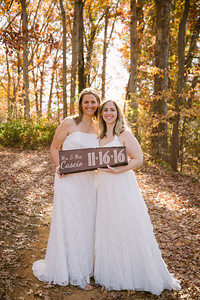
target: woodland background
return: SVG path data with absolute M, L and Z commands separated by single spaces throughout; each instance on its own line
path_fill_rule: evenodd
M 56 0 L 0 0 L 0 181 L 1 245 L 0 256 L 0 300 L 29 300 L 34 299 L 55 300 L 76 299 L 80 300 L 139 299 L 199 299 L 199 203 L 200 187 L 198 177 L 200 169 L 200 126 L 199 75 L 200 56 L 199 52 L 200 8 L 197 0 L 113 0 L 76 0 L 72 1 Z M 44 257 L 48 239 L 52 208 L 54 172 L 55 167 L 50 157 L 49 148 L 56 128 L 63 118 L 77 112 L 77 101 L 79 92 L 85 87 L 91 86 L 97 89 L 103 98 L 107 98 L 111 83 L 110 76 L 115 80 L 115 74 L 110 74 L 109 64 L 114 64 L 113 56 L 108 62 L 112 48 L 117 50 L 120 55 L 121 62 L 129 75 L 127 82 L 122 81 L 124 91 L 122 99 L 125 104 L 124 109 L 129 125 L 140 142 L 145 157 L 143 166 L 135 172 L 149 211 L 155 234 L 164 259 L 169 269 L 181 282 L 181 291 L 176 292 L 165 290 L 159 297 L 145 292 L 136 292 L 131 295 L 126 291 L 112 292 L 102 291 L 100 286 L 94 284 L 94 291 L 87 293 L 72 286 L 62 287 L 39 282 L 32 272 L 32 262 Z
M 110 46 L 118 47 L 116 40 L 120 38 L 120 48 L 121 60 L 129 75 L 129 79 L 124 88 L 125 112 L 134 133 L 139 140 L 144 151 L 163 164 L 169 165 L 176 171 L 192 172 L 196 176 L 199 172 L 200 150 L 199 63 L 200 65 L 199 44 L 200 17 L 198 1 L 192 0 L 179 1 L 165 0 L 146 1 L 120 0 L 98 0 L 94 1 L 86 0 L 67 1 L 59 0 L 46 1 L 42 0 L 34 1 L 20 0 L 1 0 L 0 11 L 1 20 L 0 41 L 0 99 L 1 103 L 0 118 L 0 141 L 3 146 L 27 148 L 37 148 L 41 146 L 49 145 L 56 128 L 63 118 L 76 112 L 78 93 L 85 87 L 92 86 L 100 92 L 102 98 L 106 98 L 106 91 L 109 86 L 107 63 L 107 58 Z

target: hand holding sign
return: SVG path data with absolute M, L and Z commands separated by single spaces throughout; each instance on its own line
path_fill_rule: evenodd
M 107 165 L 114 166 L 120 166 L 128 164 L 127 159 L 126 148 L 122 146 L 118 147 L 110 147 L 90 148 L 84 149 L 64 150 L 60 150 L 59 152 L 60 170 L 60 174 L 66 174 L 94 170 L 98 168 L 106 168 Z

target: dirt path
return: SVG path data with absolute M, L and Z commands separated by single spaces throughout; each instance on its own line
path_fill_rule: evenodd
M 32 273 L 32 264 L 35 260 L 44 258 L 48 238 L 52 206 L 54 170 L 48 151 L 31 151 L 1 150 L 0 155 L 0 170 L 1 178 L 0 197 L 1 229 L 0 300 L 19 299 L 19 300 L 44 299 L 62 300 L 67 299 L 71 300 L 122 299 L 197 299 L 199 294 L 198 287 L 198 263 L 199 257 L 197 236 L 198 226 L 198 198 L 200 194 L 200 187 L 197 181 L 189 177 L 171 174 L 155 166 L 151 166 L 146 163 L 136 174 L 149 211 L 159 245 L 169 269 L 177 278 L 181 280 L 182 290 L 177 292 L 164 291 L 159 297 L 146 292 L 138 292 L 128 295 L 127 291 L 117 292 L 101 291 L 101 287 L 95 285 L 93 291 L 85 292 L 71 286 L 64 287 L 50 285 L 37 280 Z

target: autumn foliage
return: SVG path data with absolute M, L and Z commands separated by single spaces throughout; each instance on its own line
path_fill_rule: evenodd
M 129 81 L 124 82 L 124 99 L 127 104 L 125 110 L 131 127 L 140 141 L 144 151 L 150 153 L 153 158 L 160 162 L 170 164 L 175 171 L 187 172 L 189 165 L 191 173 L 199 174 L 200 148 L 199 68 L 198 43 L 200 25 L 199 8 L 195 0 L 175 1 L 168 0 L 156 1 L 110 0 L 84 1 L 28 1 L 24 0 L 16 1 L 5 0 L 1 2 L 0 13 L 1 18 L 0 39 L 1 57 L 0 90 L 1 108 L 0 112 L 1 132 L 1 145 L 14 146 L 14 141 L 10 144 L 5 139 L 5 130 L 14 130 L 9 122 L 12 120 L 14 129 L 24 118 L 33 128 L 37 122 L 42 123 L 44 119 L 51 123 L 58 124 L 65 116 L 76 113 L 76 106 L 78 93 L 83 87 L 92 86 L 98 90 L 102 96 L 106 98 L 106 90 L 109 86 L 109 71 L 107 64 L 109 57 L 109 52 L 112 47 L 117 47 L 123 64 L 129 74 Z M 40 131 L 40 124 L 36 130 Z M 38 141 L 34 145 L 41 145 Z M 21 146 L 28 144 L 22 142 Z M 37 134 L 32 137 L 37 139 Z M 165 19 L 165 24 L 161 21 Z
M 2 0 L 0 4 L 0 169 L 1 177 L 0 194 L 1 202 L 0 206 L 2 235 L 0 256 L 1 260 L 0 298 L 4 300 L 21 299 L 87 299 L 115 299 L 199 299 L 198 263 L 199 259 L 198 247 L 199 197 L 200 191 L 198 178 L 200 171 L 200 58 L 199 54 L 200 8 L 197 0 L 77 0 L 72 1 L 54 0 L 50 1 L 42 0 Z M 135 172 L 145 199 L 163 257 L 169 268 L 181 282 L 181 291 L 165 291 L 159 296 L 143 292 L 136 292 L 131 295 L 124 291 L 109 292 L 102 290 L 100 286 L 94 285 L 94 290 L 90 292 L 81 291 L 72 286 L 62 287 L 40 282 L 34 277 L 31 268 L 34 261 L 44 256 L 48 239 L 53 195 L 54 166 L 47 149 L 51 142 L 56 128 L 63 118 L 76 113 L 78 94 L 83 87 L 91 86 L 97 89 L 103 98 L 107 98 L 107 90 L 118 75 L 111 74 L 108 62 L 113 59 L 109 54 L 113 48 L 117 50 L 130 79 L 121 83 L 124 89 L 122 99 L 125 104 L 124 110 L 131 128 L 141 144 L 145 158 L 142 168 Z

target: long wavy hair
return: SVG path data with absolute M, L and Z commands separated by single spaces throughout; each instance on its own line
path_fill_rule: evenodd
M 117 117 L 115 125 L 113 129 L 113 135 L 117 135 L 118 136 L 127 128 L 124 117 L 119 107 L 115 101 L 111 100 L 105 100 L 101 105 L 99 109 L 99 133 L 98 135 L 100 139 L 101 139 L 106 136 L 107 130 L 106 122 L 104 120 L 102 114 L 103 116 L 103 109 L 106 103 L 110 102 L 114 103 L 115 106 L 117 111 Z
M 79 95 L 78 108 L 78 116 L 75 116 L 74 118 L 76 125 L 80 124 L 80 122 L 81 122 L 83 118 L 83 114 L 82 101 L 84 96 L 88 94 L 91 94 L 95 96 L 97 101 L 98 101 L 99 105 L 100 105 L 100 97 L 97 92 L 97 91 L 91 88 L 87 88 L 83 89 Z M 97 108 L 96 112 L 94 114 L 93 119 L 97 120 L 98 116 L 98 112 L 99 108 Z

